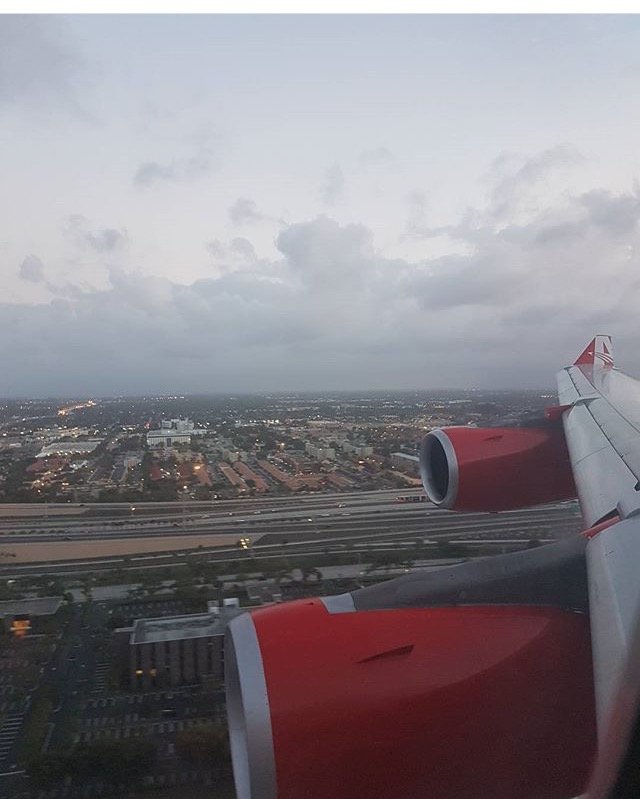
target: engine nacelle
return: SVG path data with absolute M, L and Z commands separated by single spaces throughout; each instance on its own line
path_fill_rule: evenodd
M 588 776 L 595 743 L 592 675 L 588 616 L 555 607 L 512 605 L 491 605 L 356 611 L 347 596 L 295 601 L 244 614 L 231 623 L 224 648 L 231 747 L 238 799 L 352 799 L 356 797 L 383 799 L 459 799 L 533 797 L 564 799 L 581 794 Z
M 576 498 L 576 491 L 562 425 L 557 423 L 549 423 L 542 427 L 510 427 L 493 428 L 451 427 L 434 430 L 423 439 L 420 456 L 421 475 L 426 493 L 434 504 L 447 509 L 474 511 L 497 511 L 521 508 L 551 502 Z

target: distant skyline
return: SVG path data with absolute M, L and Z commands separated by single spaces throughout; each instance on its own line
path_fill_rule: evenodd
M 4 294 L 0 311 L 1 396 L 88 396 L 435 388 L 545 388 L 596 332 L 612 333 L 620 368 L 640 376 L 637 318 L 640 299 L 640 20 L 639 16 L 0 16 L 0 263 Z
M 268 399 L 279 399 L 287 397 L 296 397 L 318 399 L 340 396 L 356 398 L 370 396 L 380 397 L 396 395 L 401 396 L 420 394 L 426 397 L 445 394 L 450 391 L 452 396 L 472 394 L 482 397 L 494 395 L 516 395 L 520 394 L 545 397 L 547 392 L 554 392 L 554 387 L 550 386 L 527 389 L 481 389 L 473 388 L 463 389 L 439 388 L 357 389 L 305 391 L 257 392 L 243 392 L 188 394 L 148 394 L 136 395 L 132 394 L 122 395 L 103 396 L 86 394 L 73 396 L 55 395 L 48 396 L 40 395 L 5 397 L 0 397 L 2 401 L 13 403 L 59 403 L 78 400 L 93 400 L 97 402 L 144 401 L 179 401 L 187 399 L 208 398 L 230 400 L 243 398 Z M 465 402 L 456 398 L 455 402 Z

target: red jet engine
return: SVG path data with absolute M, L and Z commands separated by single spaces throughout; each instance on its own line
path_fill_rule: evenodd
M 538 427 L 514 427 L 480 428 L 459 426 L 438 429 L 427 434 L 422 443 L 420 458 L 421 475 L 426 493 L 434 504 L 443 508 L 464 511 L 501 511 L 576 498 L 576 492 L 563 430 L 561 422 L 548 422 Z
M 428 573 L 415 573 L 343 595 L 289 602 L 243 614 L 231 622 L 225 640 L 225 679 L 233 765 L 238 799 L 477 799 L 485 796 L 494 799 L 569 799 L 583 793 L 595 750 L 595 722 L 583 539 L 576 537 L 554 545 L 473 562 Z

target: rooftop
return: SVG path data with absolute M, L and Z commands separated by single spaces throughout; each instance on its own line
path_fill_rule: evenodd
M 239 608 L 226 608 L 218 614 L 210 613 L 193 614 L 180 616 L 146 619 L 139 619 L 134 622 L 130 643 L 137 644 L 166 641 L 173 641 L 203 637 L 208 637 L 223 634 L 229 621 L 234 617 L 246 611 Z
M 419 458 L 418 456 L 403 452 L 393 452 L 391 457 L 397 457 L 405 459 L 414 462 L 419 462 Z
M 35 456 L 38 458 L 45 458 L 57 454 L 84 454 L 89 453 L 96 449 L 98 445 L 102 443 L 102 439 L 90 439 L 85 441 L 63 442 L 59 442 L 48 445 L 42 448 L 40 452 Z
M 62 602 L 62 597 L 46 597 L 27 599 L 23 599 L 0 601 L 0 617 L 11 617 L 21 615 L 28 615 L 37 616 L 52 615 L 56 613 Z

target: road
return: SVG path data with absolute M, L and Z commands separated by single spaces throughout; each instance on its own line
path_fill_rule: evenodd
M 230 517 L 220 514 L 204 519 L 193 519 L 171 537 L 171 550 L 128 555 L 124 562 L 122 554 L 105 557 L 75 556 L 71 559 L 35 564 L 4 563 L 0 568 L 3 576 L 45 572 L 59 573 L 114 568 L 153 568 L 184 562 L 187 550 L 181 540 L 186 535 L 192 551 L 206 555 L 212 560 L 235 560 L 243 555 L 238 550 L 238 540 L 246 539 L 254 556 L 281 555 L 284 546 L 289 553 L 322 552 L 337 545 L 426 540 L 505 540 L 557 537 L 580 530 L 580 514 L 576 504 L 563 504 L 497 514 L 458 514 L 437 509 L 425 503 L 403 505 L 363 502 L 357 504 L 341 503 L 315 510 L 308 515 L 292 509 Z M 166 529 L 151 526 L 143 531 L 122 527 L 108 533 L 78 529 L 67 535 L 77 542 L 92 540 L 135 541 L 146 542 L 155 536 L 167 535 Z M 14 542 L 19 538 L 33 543 L 60 539 L 59 532 L 12 536 Z M 194 548 L 197 535 L 213 534 L 220 536 L 221 545 Z M 7 538 L 0 536 L 0 551 L 11 546 Z
M 181 514 L 184 508 L 191 512 L 205 512 L 213 508 L 223 511 L 275 507 L 282 505 L 289 505 L 293 502 L 300 507 L 341 501 L 348 502 L 369 501 L 373 498 L 391 502 L 398 496 L 423 495 L 422 488 L 405 488 L 375 491 L 339 492 L 304 494 L 297 494 L 293 496 L 276 496 L 248 497 L 237 499 L 204 501 L 196 500 L 179 500 L 163 502 L 145 502 L 65 503 L 61 504 L 47 503 L 0 503 L 0 520 L 4 518 L 16 521 L 22 516 L 53 520 L 56 515 L 86 517 L 96 513 L 104 514 L 110 511 L 118 511 L 155 514 L 161 511 L 174 511 Z

